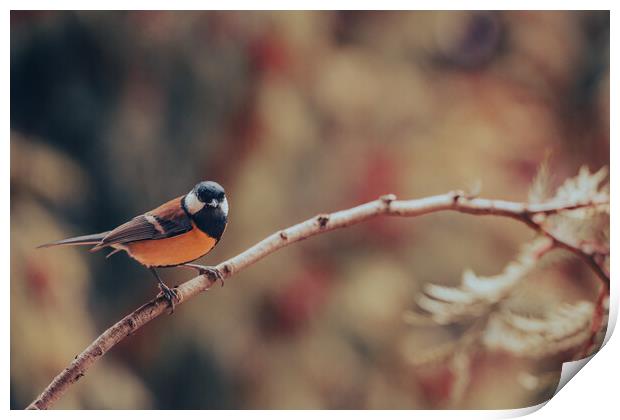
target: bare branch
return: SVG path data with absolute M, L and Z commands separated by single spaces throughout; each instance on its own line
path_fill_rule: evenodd
M 353 208 L 328 214 L 321 214 L 291 227 L 276 232 L 245 251 L 217 266 L 225 278 L 229 277 L 279 249 L 291 244 L 323 233 L 357 224 L 382 215 L 413 217 L 447 210 L 476 215 L 491 215 L 511 218 L 524 223 L 531 228 L 551 238 L 556 246 L 566 249 L 575 254 L 588 263 L 603 282 L 608 291 L 609 275 L 598 263 L 593 253 L 578 245 L 566 242 L 548 232 L 536 220 L 536 215 L 551 215 L 564 211 L 609 204 L 608 200 L 593 200 L 561 203 L 556 200 L 548 203 L 532 204 L 468 197 L 464 192 L 454 191 L 446 194 L 412 200 L 396 200 L 395 195 L 388 195 Z M 146 324 L 166 312 L 168 305 L 164 297 L 159 297 L 142 306 L 109 328 L 72 361 L 27 408 L 32 409 L 47 409 L 63 395 L 71 385 L 78 381 L 94 363 L 114 346 Z M 216 279 L 203 275 L 191 279 L 176 288 L 178 295 L 177 306 L 211 287 Z

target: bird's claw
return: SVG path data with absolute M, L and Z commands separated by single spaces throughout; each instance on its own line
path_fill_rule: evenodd
M 177 292 L 169 287 L 162 283 L 160 283 L 159 286 L 160 290 L 160 294 L 167 300 L 171 308 L 171 313 L 174 313 L 175 305 L 175 300 L 179 298 Z
M 183 266 L 193 269 L 197 271 L 199 275 L 207 275 L 211 279 L 219 280 L 222 288 L 224 285 L 224 277 L 221 271 L 217 267 L 209 266 L 204 266 L 196 264 L 186 264 Z

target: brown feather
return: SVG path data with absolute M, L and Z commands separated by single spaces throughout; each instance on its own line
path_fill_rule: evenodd
M 105 247 L 120 244 L 125 244 L 137 241 L 163 239 L 173 237 L 187 232 L 192 229 L 192 224 L 190 219 L 181 206 L 182 196 L 171 200 L 155 209 L 144 214 L 136 217 L 108 233 L 92 250 L 95 251 Z
M 69 238 L 40 245 L 36 248 L 44 248 L 63 245 L 94 245 L 99 243 L 109 232 L 102 232 L 102 233 L 87 235 Z

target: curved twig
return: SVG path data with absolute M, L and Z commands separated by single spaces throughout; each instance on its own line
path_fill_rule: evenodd
M 448 210 L 477 215 L 492 215 L 512 218 L 524 223 L 535 230 L 550 237 L 556 246 L 564 248 L 577 255 L 588 263 L 608 288 L 609 284 L 609 276 L 598 264 L 593 256 L 578 246 L 554 237 L 535 221 L 534 216 L 538 214 L 554 214 L 562 211 L 607 204 L 609 201 L 602 202 L 572 203 L 563 205 L 559 203 L 528 204 L 499 200 L 473 198 L 460 191 L 453 191 L 445 194 L 412 200 L 396 200 L 395 195 L 387 195 L 375 200 L 349 209 L 327 214 L 320 214 L 310 219 L 272 234 L 245 251 L 217 266 L 225 279 L 283 247 L 319 234 L 360 223 L 381 215 L 412 217 Z M 47 409 L 63 395 L 71 385 L 78 381 L 94 363 L 114 346 L 149 322 L 166 312 L 169 303 L 162 297 L 157 297 L 126 316 L 104 332 L 70 363 L 27 408 L 32 409 Z M 178 296 L 176 304 L 181 304 L 211 287 L 217 279 L 202 275 L 191 279 L 176 288 Z

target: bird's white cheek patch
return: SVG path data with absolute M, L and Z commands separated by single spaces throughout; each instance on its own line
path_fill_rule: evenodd
M 224 198 L 221 204 L 220 205 L 222 212 L 226 215 L 228 215 L 228 212 L 229 208 L 227 198 Z
M 185 198 L 185 205 L 187 209 L 191 214 L 195 214 L 201 210 L 204 206 L 204 202 L 203 204 L 196 196 L 193 191 L 189 193 L 188 193 Z

